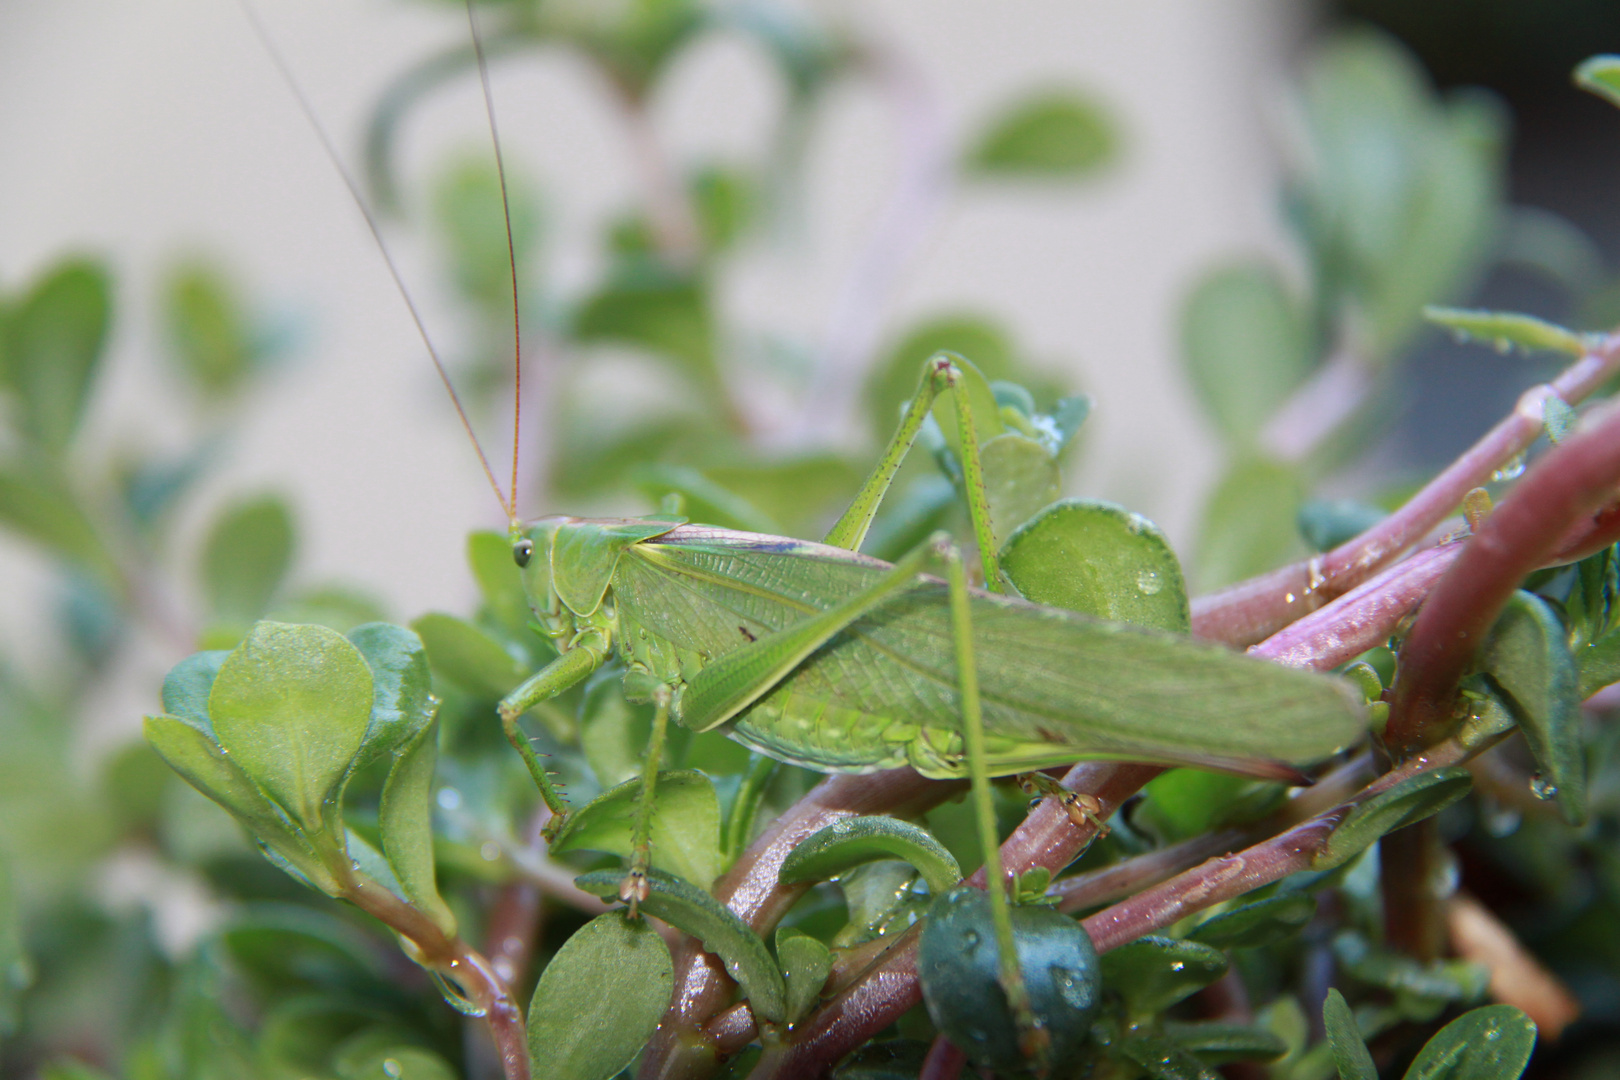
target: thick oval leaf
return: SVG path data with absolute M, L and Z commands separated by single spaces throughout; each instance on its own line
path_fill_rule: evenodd
M 195 653 L 175 665 L 165 676 L 161 696 L 164 711 L 170 715 L 190 720 L 212 737 L 212 728 L 208 713 L 208 698 L 221 664 L 230 653 L 222 649 Z
M 11 313 L 5 347 L 5 378 L 15 389 L 24 404 L 14 417 L 22 432 L 49 456 L 60 457 L 76 432 L 103 349 L 110 321 L 111 284 L 105 267 L 87 259 L 73 259 L 59 265 L 35 285 Z
M 1491 632 L 1481 656 L 1481 665 L 1511 698 L 1511 705 L 1540 773 L 1539 793 L 1555 799 L 1565 822 L 1579 826 L 1586 818 L 1585 763 L 1580 739 L 1579 672 L 1561 619 L 1545 600 L 1522 590 L 1514 593 Z
M 1524 1012 L 1510 1005 L 1491 1005 L 1472 1010 L 1447 1025 L 1426 1044 L 1405 1074 L 1405 1080 L 1517 1080 L 1527 1066 L 1536 1042 L 1537 1026 Z
M 405 897 L 429 916 L 449 937 L 455 934 L 457 920 L 437 890 L 431 803 L 438 742 L 438 724 L 432 721 L 416 735 L 415 739 L 399 749 L 381 794 L 378 822 L 383 850 Z
M 267 622 L 258 623 L 245 641 L 223 661 L 209 697 L 209 714 L 216 738 L 238 767 L 310 833 L 322 833 L 341 825 L 339 808 L 332 804 L 364 740 L 370 721 L 373 697 L 371 671 L 358 650 L 342 636 L 325 627 Z
M 719 802 L 711 779 L 696 770 L 660 771 L 655 789 L 650 828 L 652 865 L 707 890 L 721 870 Z M 642 787 L 639 777 L 607 791 L 571 815 L 551 843 L 551 851 L 558 853 L 577 850 L 605 851 L 629 858 L 634 850 L 633 830 L 636 807 Z
M 1550 351 L 1579 356 L 1588 350 L 1590 343 L 1580 335 L 1555 324 L 1524 314 L 1484 310 L 1432 306 L 1424 307 L 1423 314 L 1429 321 L 1450 330 L 1458 341 L 1475 340 L 1492 346 L 1500 352 L 1506 352 L 1516 346 L 1527 352 Z
M 1330 988 L 1324 1006 L 1324 1025 L 1340 1080 L 1378 1080 L 1378 1073 L 1370 1052 L 1360 1033 L 1353 1013 L 1341 992 L 1335 988 Z
M 1313 868 L 1323 870 L 1339 866 L 1365 849 L 1385 834 L 1428 817 L 1466 795 L 1471 788 L 1472 777 L 1466 768 L 1455 766 L 1420 773 L 1354 807 L 1334 831 L 1323 848 L 1313 859 Z
M 1115 154 L 1118 140 L 1112 124 L 1098 104 L 1072 91 L 1049 91 L 1016 103 L 993 121 L 964 162 L 966 169 L 986 176 L 1069 180 L 1085 176 L 1110 160 Z
M 699 279 L 649 272 L 622 275 L 585 301 L 576 313 L 572 334 L 579 343 L 610 343 L 632 346 L 669 361 L 691 378 L 701 390 L 717 394 L 710 401 L 726 401 L 717 365 L 717 329 L 708 290 Z
M 1196 559 L 1197 581 L 1203 589 L 1213 589 L 1254 576 L 1283 564 L 1304 550 L 1294 530 L 1301 499 L 1302 482 L 1296 469 L 1285 464 L 1257 458 L 1233 464 L 1205 504 Z
M 832 955 L 827 946 L 817 939 L 793 929 L 781 928 L 776 933 L 777 956 L 785 980 L 787 1018 L 790 1024 L 805 1016 L 817 1002 L 832 966 Z
M 962 875 L 956 858 L 926 830 L 916 825 L 886 816 L 859 816 L 844 819 L 822 829 L 800 843 L 788 854 L 779 871 L 779 879 L 783 884 L 829 880 L 861 864 L 884 859 L 901 859 L 915 867 L 937 897 L 942 895 L 961 882 Z
M 233 504 L 225 509 L 216 520 L 205 543 L 199 572 L 203 589 L 214 615 L 224 621 L 249 622 L 265 614 L 292 561 L 294 540 L 292 516 L 282 499 L 272 495 Z
M 1620 55 L 1597 55 L 1588 59 L 1578 66 L 1574 74 L 1575 83 L 1583 88 L 1606 99 L 1612 104 L 1620 107 Z
M 786 990 L 784 981 L 763 940 L 741 919 L 706 893 L 677 878 L 652 869 L 648 874 L 649 896 L 639 904 L 642 910 L 699 939 L 706 950 L 721 958 L 729 975 L 738 982 L 758 1020 L 778 1024 L 786 1018 Z M 606 898 L 616 899 L 624 873 L 607 869 L 576 877 L 575 883 L 581 890 Z
M 1231 444 L 1251 447 L 1265 422 L 1311 369 L 1311 336 L 1309 316 L 1271 265 L 1256 263 L 1224 267 L 1205 276 L 1188 299 L 1182 317 L 1182 355 L 1191 383 L 1206 411 Z
M 1137 1065 L 1153 1080 L 1220 1080 L 1219 1075 L 1206 1067 L 1196 1056 L 1167 1038 L 1149 1033 L 1138 1033 L 1121 1039 L 1113 1049 L 1121 1056 Z
M 1284 1055 L 1288 1049 L 1287 1043 L 1279 1036 L 1262 1027 L 1213 1021 L 1195 1022 L 1165 1021 L 1164 1035 L 1182 1050 L 1193 1055 L 1202 1065 L 1212 1068 L 1238 1061 L 1273 1060 Z
M 1228 960 L 1222 952 L 1201 943 L 1149 935 L 1107 952 L 1101 958 L 1103 984 L 1111 992 L 1122 996 L 1129 1015 L 1139 1017 L 1157 1013 L 1180 1001 L 1223 975 L 1228 968 Z
M 1193 930 L 1188 939 L 1220 949 L 1261 947 L 1283 940 L 1299 931 L 1315 915 L 1316 897 L 1312 893 L 1296 893 L 1279 894 L 1230 910 L 1205 921 Z
M 374 622 L 355 627 L 347 636 L 360 652 L 372 671 L 374 691 L 373 707 L 364 743 L 364 760 L 375 760 L 391 754 L 415 740 L 434 718 L 438 703 L 431 692 L 431 676 L 425 650 L 419 637 L 410 631 L 388 623 Z
M 410 628 L 422 639 L 432 670 L 470 693 L 496 698 L 503 697 L 531 674 L 522 662 L 513 656 L 492 636 L 470 622 L 448 614 L 429 613 L 413 621 Z
M 999 981 L 999 956 L 988 896 L 981 890 L 963 886 L 937 898 L 931 909 L 918 944 L 917 969 L 927 1010 L 936 1027 L 977 1065 L 1010 1072 L 1028 1067 L 1019 1050 L 1018 1033 Z M 1048 1065 L 1054 1075 L 1067 1075 L 1083 1053 L 1100 997 L 1097 955 L 1088 935 L 1076 921 L 1048 907 L 1014 907 L 1011 912 L 1016 949 L 1034 1017 L 1051 1037 Z
M 608 1080 L 630 1064 L 656 1028 L 670 1001 L 673 988 L 673 964 L 666 944 L 646 923 L 617 910 L 598 917 L 573 934 L 545 967 L 529 1006 L 528 1030 L 529 1050 L 535 1076 L 567 1080 Z
M 980 448 L 986 494 L 991 516 L 992 533 L 999 549 L 1016 529 L 1057 498 L 1061 492 L 1061 477 L 1057 460 L 1044 444 L 1020 434 L 1010 432 L 992 439 Z
M 1180 562 L 1159 529 L 1145 518 L 1112 503 L 1085 499 L 1066 499 L 1049 506 L 1016 530 L 1001 551 L 1001 565 L 1022 594 L 1036 603 L 1082 612 L 1115 621 L 1186 633 L 1190 626 L 1188 602 Z

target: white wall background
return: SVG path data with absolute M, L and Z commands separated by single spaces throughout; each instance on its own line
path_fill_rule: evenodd
M 295 494 L 301 527 L 300 578 L 356 582 L 380 595 L 402 620 L 430 608 L 464 610 L 473 588 L 460 569 L 465 531 L 502 521 L 353 205 L 236 5 L 213 0 L 0 0 L 0 289 L 13 290 L 64 252 L 84 249 L 110 258 L 120 287 L 111 361 L 98 388 L 84 454 L 97 461 L 119 448 L 173 443 L 179 421 L 158 369 L 153 299 L 158 272 L 182 250 L 218 252 L 260 300 L 303 320 L 307 345 L 236 434 L 230 458 L 209 482 L 183 535 L 196 537 L 208 510 L 233 493 L 272 488 Z M 1213 477 L 1215 447 L 1175 371 L 1175 314 L 1193 276 L 1218 258 L 1280 246 L 1275 204 L 1276 159 L 1263 122 L 1282 87 L 1301 19 L 1290 0 L 860 0 L 832 8 L 905 52 L 928 82 L 949 127 L 960 138 L 1007 97 L 1035 84 L 1076 83 L 1110 102 L 1127 139 L 1119 167 L 1079 192 L 968 192 L 950 203 L 883 314 L 892 330 L 925 313 L 965 306 L 1003 318 L 1032 356 L 1068 365 L 1099 402 L 1072 490 L 1116 499 L 1159 520 L 1180 545 L 1191 540 L 1201 487 Z M 896 175 L 894 112 L 880 97 L 854 86 L 834 97 L 816 133 L 805 245 L 757 251 L 739 268 L 727 301 L 745 325 L 815 340 L 825 335 L 839 289 Z M 633 196 L 629 157 L 604 103 L 578 66 L 558 56 L 498 67 L 495 88 L 509 157 L 541 180 L 550 197 L 560 276 L 585 281 L 592 225 Z M 263 13 L 327 125 L 352 147 L 371 101 L 393 73 L 462 32 L 454 8 L 357 0 L 262 0 Z M 747 152 L 769 119 L 778 93 L 760 60 L 738 43 L 715 40 L 684 62 L 657 105 L 675 159 Z M 0 647 L 26 668 L 49 663 L 57 646 L 37 629 L 50 596 L 45 569 L 31 551 L 0 537 Z M 482 116 L 472 81 L 438 97 L 409 127 L 408 159 L 419 178 L 451 147 L 480 146 Z M 93 730 L 131 732 L 180 647 L 148 642 L 126 655 L 120 676 L 92 706 Z M 430 265 L 405 259 L 439 337 L 453 340 L 455 327 L 434 304 Z

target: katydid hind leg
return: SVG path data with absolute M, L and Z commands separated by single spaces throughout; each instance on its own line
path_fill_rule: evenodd
M 632 832 L 632 850 L 631 865 L 619 889 L 619 900 L 628 904 L 631 918 L 635 918 L 639 903 L 646 900 L 650 890 L 647 878 L 651 854 L 651 824 L 657 777 L 662 760 L 672 695 L 669 686 L 659 686 L 654 696 L 655 714 L 645 763 L 643 767 L 641 789 L 638 795 Z

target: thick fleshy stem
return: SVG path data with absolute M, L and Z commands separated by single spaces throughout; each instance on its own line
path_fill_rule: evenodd
M 1262 575 L 1192 602 L 1193 631 L 1198 636 L 1244 646 L 1254 644 L 1365 581 L 1455 512 L 1466 492 L 1485 483 L 1506 464 L 1526 451 L 1542 432 L 1544 403 L 1553 394 L 1570 406 L 1582 401 L 1620 369 L 1620 334 L 1611 335 L 1552 380 L 1522 394 L 1514 410 L 1401 508 L 1368 531 L 1321 556 Z

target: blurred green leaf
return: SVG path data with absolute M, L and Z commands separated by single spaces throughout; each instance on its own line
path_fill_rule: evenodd
M 1209 1070 L 1192 1054 L 1172 1041 L 1148 1031 L 1143 1031 L 1124 1036 L 1113 1049 L 1118 1054 L 1139 1067 L 1153 1080 L 1219 1080 L 1218 1074 Z
M 1324 1024 L 1340 1080 L 1378 1080 L 1377 1069 L 1365 1042 L 1360 1035 L 1354 1015 L 1341 992 L 1335 988 L 1329 988 L 1324 1007 Z
M 624 272 L 587 299 L 576 312 L 572 329 L 575 339 L 582 344 L 605 343 L 635 347 L 672 362 L 707 397 L 716 411 L 723 407 L 727 395 L 718 367 L 719 338 L 708 288 L 701 280 L 652 269 Z
M 1188 602 L 1180 564 L 1162 533 L 1152 522 L 1117 505 L 1096 500 L 1068 499 L 1052 504 L 1012 533 L 1001 553 L 1002 567 L 1023 595 L 1035 603 L 1082 612 L 1104 619 L 1185 633 L 1189 628 Z
M 1405 1080 L 1517 1080 L 1527 1067 L 1536 1042 L 1536 1025 L 1524 1012 L 1510 1005 L 1493 1005 L 1474 1009 L 1448 1024 L 1425 1045 L 1405 1074 Z
M 659 771 L 650 826 L 653 865 L 707 890 L 721 871 L 719 803 L 711 780 L 696 770 Z M 606 851 L 628 858 L 633 854 L 633 822 L 643 782 L 638 777 L 609 790 L 572 814 L 551 843 L 550 850 L 559 853 L 576 850 Z
M 1253 447 L 1265 423 L 1309 373 L 1315 361 L 1310 316 L 1274 267 L 1265 263 L 1242 263 L 1211 271 L 1197 285 L 1184 306 L 1181 324 L 1182 360 L 1201 404 L 1229 443 L 1239 447 Z
M 832 967 L 832 952 L 820 941 L 794 929 L 783 927 L 776 932 L 776 951 L 786 985 L 787 1019 L 791 1024 L 804 1017 L 817 1002 Z
M 195 258 L 179 264 L 169 272 L 163 289 L 166 325 L 175 367 L 208 400 L 226 399 L 241 388 L 259 359 L 239 297 L 221 269 Z
M 370 722 L 373 699 L 372 674 L 358 649 L 342 636 L 324 627 L 261 622 L 221 665 L 209 697 L 209 714 L 217 740 L 236 764 L 286 810 L 308 833 L 336 835 L 341 825 L 340 807 L 335 804 L 343 781 L 363 743 Z
M 993 535 L 998 546 L 1003 545 L 1016 530 L 1060 496 L 1061 477 L 1057 461 L 1050 450 L 1039 441 L 1017 433 L 1009 432 L 991 439 L 980 447 L 986 497 L 989 505 Z
M 1310 499 L 1301 506 L 1297 516 L 1299 533 L 1314 551 L 1327 552 L 1364 532 L 1386 516 L 1382 509 L 1351 499 L 1326 500 L 1322 499 Z
M 701 940 L 705 949 L 721 958 L 728 972 L 740 985 L 755 1015 L 766 1022 L 779 1023 L 786 1019 L 785 982 L 763 941 L 749 926 L 710 895 L 687 882 L 654 869 L 648 873 L 649 896 L 639 904 L 642 910 Z M 574 879 L 580 889 L 605 898 L 616 898 L 624 872 L 604 869 Z
M 417 1046 L 405 1044 L 376 1048 L 368 1047 L 364 1054 L 340 1051 L 335 1061 L 336 1070 L 339 1080 L 458 1080 L 460 1073 L 437 1054 Z
M 1482 965 L 1458 960 L 1444 960 L 1425 964 L 1399 953 L 1374 947 L 1362 936 L 1352 931 L 1340 932 L 1333 942 L 1334 955 L 1346 973 L 1368 984 L 1401 994 L 1430 999 L 1435 1002 L 1467 1002 L 1479 999 L 1486 993 L 1490 972 Z
M 1114 158 L 1119 140 L 1112 122 L 1098 102 L 1071 90 L 1051 90 L 1027 97 L 1001 112 L 988 126 L 965 157 L 964 168 L 971 174 L 1000 178 L 1071 180 L 1086 176 Z
M 887 439 L 900 422 L 902 405 L 910 399 L 917 389 L 925 361 L 941 351 L 967 357 L 989 380 L 1008 380 L 1016 377 L 1014 352 L 1011 340 L 1004 328 L 986 317 L 968 314 L 939 316 L 912 328 L 886 356 L 872 368 L 865 387 L 865 395 L 872 431 L 881 439 Z
M 512 542 L 506 534 L 492 531 L 473 531 L 467 538 L 467 559 L 489 614 L 501 627 L 513 633 L 528 634 L 527 627 L 533 617 L 524 592 L 521 573 L 514 560 Z
M 1429 817 L 1466 795 L 1472 786 L 1472 777 L 1466 768 L 1454 766 L 1421 772 L 1402 780 L 1394 786 L 1355 806 L 1336 828 L 1321 851 L 1313 859 L 1313 868 L 1319 870 L 1337 867 L 1361 852 L 1385 834 Z
M 1620 56 L 1610 55 L 1596 55 L 1579 64 L 1573 76 L 1578 86 L 1606 99 L 1612 104 L 1620 107 Z
M 204 591 L 216 618 L 247 623 L 263 615 L 282 584 L 292 561 L 295 541 L 292 514 L 280 496 L 268 495 L 236 503 L 226 508 L 215 521 L 204 546 L 199 571 Z
M 1202 922 L 1188 935 L 1190 940 L 1222 949 L 1250 949 L 1262 947 L 1285 939 L 1299 932 L 1316 912 L 1317 902 L 1314 894 L 1292 892 L 1278 894 L 1231 909 Z
M 1280 566 L 1302 550 L 1294 527 L 1301 503 L 1302 483 L 1298 472 L 1287 464 L 1256 458 L 1232 465 L 1205 504 L 1196 563 L 1198 584 L 1206 591 L 1222 587 Z
M 704 467 L 704 475 L 743 498 L 776 523 L 786 536 L 803 536 L 824 528 L 831 511 L 842 510 L 863 477 L 858 468 L 845 458 L 823 452 L 778 460 L 725 462 Z
M 674 983 L 673 964 L 666 944 L 644 920 L 629 918 L 623 911 L 600 915 L 570 937 L 545 968 L 528 1009 L 528 1044 L 535 1075 L 564 1080 L 610 1080 L 634 1060 L 669 1006 Z
M 1104 988 L 1123 997 L 1128 1015 L 1137 1017 L 1148 1016 L 1166 1009 L 1217 979 L 1227 971 L 1228 959 L 1218 950 L 1200 943 L 1149 935 L 1102 954 L 1101 967 Z
M 698 172 L 691 182 L 692 199 L 703 240 L 704 250 L 711 254 L 723 253 L 734 245 L 751 224 L 756 214 L 758 197 L 750 178 L 740 170 L 711 166 Z
M 1528 315 L 1509 312 L 1431 306 L 1424 307 L 1424 316 L 1431 322 L 1450 330 L 1457 341 L 1474 340 L 1493 346 L 1498 352 L 1506 352 L 1516 345 L 1526 352 L 1551 351 L 1578 357 L 1591 348 L 1591 343 L 1580 335 L 1550 322 Z
M 1562 620 L 1547 602 L 1520 589 L 1509 600 L 1486 642 L 1481 659 L 1482 666 L 1511 699 L 1511 706 L 1540 772 L 1541 791 L 1555 800 L 1565 821 L 1574 826 L 1584 822 L 1587 814 L 1585 764 L 1581 742 L 1581 717 L 1578 692 L 1579 674 Z
M 411 628 L 421 639 L 434 672 L 465 690 L 491 698 L 503 697 L 531 673 L 523 662 L 510 654 L 502 644 L 478 626 L 452 615 L 441 613 L 428 613 L 411 622 Z
M 435 178 L 432 197 L 434 214 L 447 255 L 453 282 L 464 295 L 498 316 L 506 330 L 510 331 L 512 302 L 512 253 L 519 267 L 526 270 L 540 233 L 541 212 L 532 186 L 520 173 L 507 166 L 506 189 L 511 215 L 511 243 L 510 250 L 500 180 L 488 153 L 457 158 Z
M 1192 1055 L 1204 1066 L 1212 1068 L 1238 1061 L 1267 1061 L 1282 1057 L 1287 1051 L 1287 1046 L 1280 1037 L 1258 1026 L 1211 1021 L 1191 1022 L 1167 1020 L 1164 1025 L 1165 1036 L 1183 1051 Z
M 941 895 L 960 882 L 962 874 L 956 859 L 927 831 L 916 825 L 891 817 L 874 815 L 845 818 L 821 829 L 796 845 L 783 862 L 778 877 L 782 883 L 829 880 L 859 865 L 881 859 L 900 859 L 910 864 L 922 875 L 934 895 Z
M 58 459 L 75 436 L 103 350 L 110 322 L 112 284 L 105 268 L 98 262 L 78 257 L 58 264 L 41 277 L 11 311 L 5 325 L 7 340 L 0 354 L 5 360 L 4 379 L 22 406 L 15 416 L 20 432 L 49 457 Z
M 1253 820 L 1275 808 L 1286 796 L 1286 786 L 1278 783 L 1196 769 L 1169 769 L 1152 780 L 1144 788 L 1146 798 L 1133 814 L 1132 822 L 1139 822 L 1143 829 L 1167 842 L 1189 838 L 1226 825 Z
M 768 534 L 781 534 L 781 526 L 746 500 L 693 468 L 666 464 L 647 464 L 632 471 L 633 482 L 655 507 L 668 494 L 678 494 L 683 502 L 682 515 L 693 521 L 741 531 Z
M 110 581 L 117 581 L 116 563 L 103 544 L 94 525 L 64 476 L 55 466 L 37 458 L 21 457 L 0 461 L 0 523 L 45 548 L 52 555 L 76 564 Z
M 34 969 L 23 943 L 21 902 L 13 883 L 11 860 L 0 852 L 0 1039 L 9 1039 L 17 1030 L 21 996 L 34 981 Z

